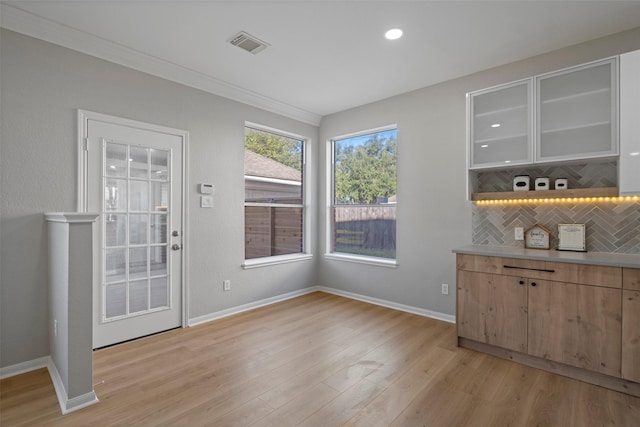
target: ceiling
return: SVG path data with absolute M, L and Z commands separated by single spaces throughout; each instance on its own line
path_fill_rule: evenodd
M 640 1 L 344 1 L 144 1 L 49 1 L 2 1 L 1 22 L 3 27 L 55 43 L 152 74 L 317 125 L 323 116 L 489 68 L 640 26 Z M 230 44 L 228 40 L 241 29 L 271 44 L 266 50 L 254 55 Z M 385 40 L 383 33 L 393 27 L 403 28 L 405 36 L 395 41 Z

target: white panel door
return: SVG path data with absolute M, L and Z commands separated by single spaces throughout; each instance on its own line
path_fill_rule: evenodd
M 174 134 L 134 125 L 126 125 L 90 118 L 86 120 L 87 180 L 86 202 L 88 211 L 101 213 L 95 235 L 97 262 L 94 269 L 94 349 L 174 328 L 182 325 L 182 209 L 183 153 L 184 135 Z

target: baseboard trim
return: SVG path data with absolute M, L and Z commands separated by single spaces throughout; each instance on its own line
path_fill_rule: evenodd
M 451 323 L 455 323 L 455 316 L 421 308 L 402 304 L 355 293 L 345 291 L 333 288 L 321 286 L 315 286 L 316 290 L 319 291 L 324 292 L 381 306 L 405 312 Z
M 3 379 L 29 372 L 35 370 L 47 367 L 49 359 L 49 356 L 45 356 L 37 359 L 32 360 L 1 368 L 0 369 L 0 379 Z
M 99 400 L 94 391 L 69 399 L 62 380 L 53 360 L 49 356 L 48 360 L 47 367 L 52 380 L 62 414 L 64 415 L 72 412 L 81 409 L 99 402 Z
M 197 317 L 188 320 L 188 327 L 199 325 L 254 309 L 280 302 L 318 291 L 317 287 L 313 286 L 284 294 L 249 303 Z
M 195 326 L 265 306 L 280 302 L 318 291 L 336 295 L 401 311 L 451 323 L 455 323 L 455 316 L 421 308 L 402 304 L 332 288 L 323 286 L 314 286 L 254 302 L 223 310 L 206 315 L 193 318 L 188 320 L 188 327 Z

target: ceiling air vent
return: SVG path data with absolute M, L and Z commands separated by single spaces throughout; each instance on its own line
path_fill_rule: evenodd
M 267 43 L 243 31 L 241 31 L 230 39 L 228 41 L 233 45 L 241 48 L 253 54 L 256 54 L 263 50 L 270 45 Z

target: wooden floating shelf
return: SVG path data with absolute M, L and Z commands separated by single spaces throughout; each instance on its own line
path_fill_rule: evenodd
M 585 188 L 577 189 L 555 190 L 521 191 L 472 193 L 471 198 L 472 201 L 498 200 L 512 200 L 535 199 L 581 198 L 592 197 L 618 197 L 619 193 L 618 187 L 605 187 L 601 188 Z

